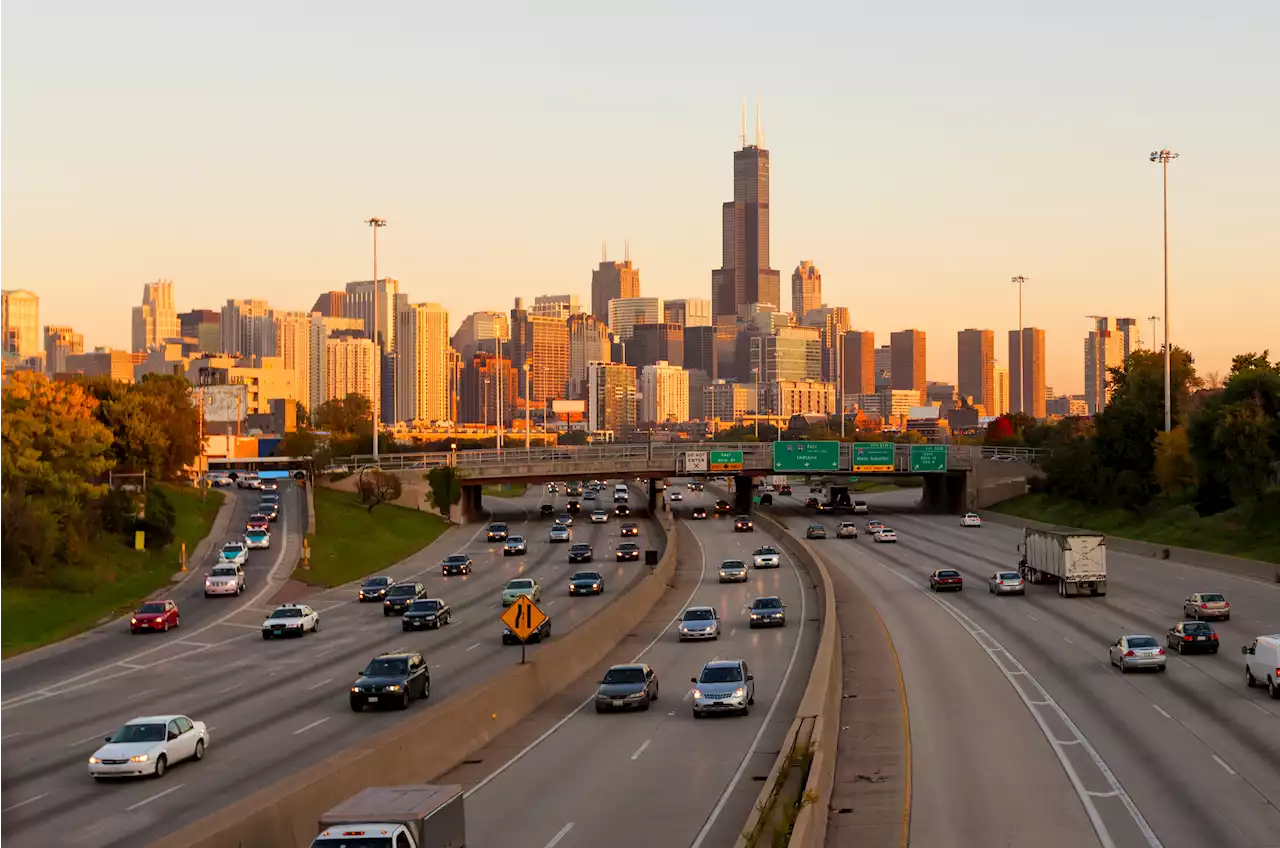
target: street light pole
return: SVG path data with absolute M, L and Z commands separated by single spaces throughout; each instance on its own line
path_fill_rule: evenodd
M 499 335 L 495 340 L 495 348 L 497 355 L 495 363 L 496 381 L 496 449 L 501 452 L 503 442 L 502 435 L 503 422 L 502 409 L 503 405 L 502 388 L 502 374 L 504 370 L 502 363 L 502 340 Z
M 531 385 L 531 372 L 530 363 L 527 362 L 522 366 L 525 373 L 526 393 L 526 451 L 529 451 L 531 447 L 531 404 L 532 400 Z
M 1171 357 L 1169 321 L 1169 247 L 1168 224 L 1168 185 L 1167 178 L 1169 162 L 1180 155 L 1167 149 L 1163 149 L 1150 153 L 1150 161 L 1161 164 L 1163 173 L 1163 237 L 1164 259 L 1164 313 L 1163 320 L 1164 342 L 1164 364 L 1165 404 L 1164 427 L 1166 433 L 1172 429 L 1171 414 Z
M 843 360 L 844 332 L 839 332 L 837 336 L 837 367 L 836 371 L 837 381 L 837 389 L 838 409 L 841 427 L 840 432 L 842 441 L 845 437 L 845 412 L 844 403 Z
M 1157 335 L 1157 331 L 1156 326 L 1161 317 L 1157 315 L 1153 315 L 1148 317 L 1152 324 L 1151 348 L 1154 352 Z
M 373 230 L 373 248 L 372 335 L 375 347 L 374 378 L 372 405 L 373 465 L 379 465 L 379 439 L 381 376 L 381 345 L 378 337 L 379 331 L 379 308 L 377 258 L 377 238 L 379 229 L 387 226 L 387 220 L 371 216 L 366 222 Z

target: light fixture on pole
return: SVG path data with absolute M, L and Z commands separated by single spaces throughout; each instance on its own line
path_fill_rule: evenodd
M 1165 405 L 1164 430 L 1168 433 L 1172 429 L 1171 414 L 1171 357 L 1169 321 L 1169 247 L 1168 224 L 1168 196 L 1167 167 L 1170 161 L 1177 158 L 1179 154 L 1166 149 L 1152 151 L 1149 158 L 1151 162 L 1161 164 L 1163 173 L 1163 234 L 1164 256 L 1164 313 L 1163 317 Z
M 1156 315 L 1148 316 L 1148 318 L 1152 323 L 1151 350 L 1155 350 L 1157 331 L 1156 327 L 1157 323 L 1160 319 L 1160 316 Z
M 377 256 L 378 230 L 387 226 L 387 220 L 376 217 L 372 217 L 364 222 L 372 228 L 373 236 L 372 333 L 374 345 L 374 378 L 371 390 L 373 396 L 371 405 L 372 411 L 373 463 L 376 467 L 379 463 L 379 440 L 381 377 L 382 356 L 379 335 L 379 289 L 378 285 Z

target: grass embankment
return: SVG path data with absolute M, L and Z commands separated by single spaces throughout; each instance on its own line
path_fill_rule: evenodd
M 525 484 L 494 484 L 482 486 L 482 494 L 489 497 L 518 498 L 525 494 L 527 487 Z
M 1053 499 L 1043 494 L 1030 494 L 1008 500 L 992 507 L 994 511 L 1053 524 L 1087 529 L 1120 537 L 1157 544 L 1190 548 L 1271 562 L 1280 563 L 1280 493 L 1270 493 L 1250 515 L 1238 507 L 1216 515 L 1201 517 L 1189 503 L 1155 503 L 1148 514 L 1140 517 L 1125 510 L 1097 510 L 1073 501 Z
M 336 586 L 356 580 L 384 569 L 402 560 L 433 542 L 446 528 L 446 522 L 434 514 L 388 504 L 380 505 L 369 513 L 353 493 L 316 486 L 314 490 L 317 534 L 309 538 L 311 552 L 310 569 L 295 568 L 293 578 L 313 585 Z
M 186 542 L 189 562 L 197 544 L 207 536 L 225 495 L 212 489 L 203 504 L 198 488 L 162 485 L 176 512 L 175 541 L 165 548 L 138 552 L 114 538 L 104 537 L 95 544 L 91 561 L 59 578 L 59 588 L 33 588 L 4 586 L 0 610 L 3 616 L 2 653 L 6 657 L 61 640 L 93 627 L 103 620 L 133 611 L 141 601 L 168 583 L 180 566 L 181 543 Z

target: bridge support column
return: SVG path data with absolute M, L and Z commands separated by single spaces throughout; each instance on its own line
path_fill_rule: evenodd
M 453 505 L 450 510 L 450 520 L 457 524 L 468 524 L 481 520 L 483 516 L 482 487 L 478 485 L 462 485 L 461 490 L 461 498 L 458 504 Z
M 735 514 L 740 515 L 750 514 L 753 504 L 753 477 L 749 475 L 735 475 L 734 480 L 734 504 Z
M 657 481 L 650 477 L 646 482 L 647 508 L 651 516 L 656 516 L 658 499 L 657 494 Z
M 968 508 L 967 485 L 967 474 L 925 474 L 921 505 L 926 512 L 937 513 L 962 513 Z

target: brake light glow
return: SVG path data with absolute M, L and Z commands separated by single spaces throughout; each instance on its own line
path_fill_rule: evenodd
M 1135 656 L 1135 652 L 1131 649 L 1126 651 L 1124 656 L 1129 657 L 1131 657 Z
M 1216 641 L 1218 640 L 1218 636 L 1215 632 L 1210 635 L 1211 640 Z
M 1164 655 L 1166 651 L 1162 648 L 1158 648 L 1157 650 L 1157 654 L 1160 655 Z
M 1207 603 L 1201 603 L 1200 608 L 1203 609 L 1208 609 L 1208 607 Z
M 1192 636 L 1188 635 L 1184 635 L 1183 640 L 1185 642 L 1193 641 L 1192 640 Z

